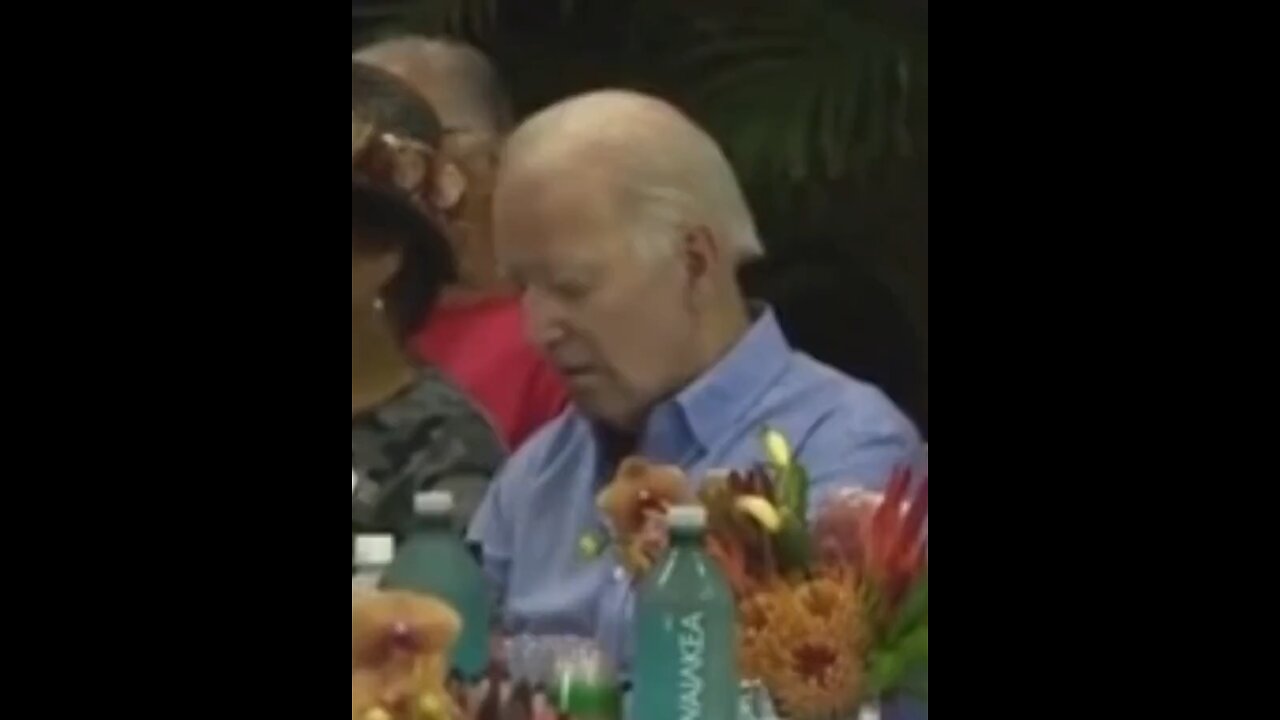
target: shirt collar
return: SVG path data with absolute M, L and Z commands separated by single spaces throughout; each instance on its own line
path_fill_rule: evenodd
M 756 319 L 745 334 L 721 359 L 674 398 L 694 439 L 705 449 L 710 447 L 728 427 L 738 424 L 786 367 L 792 351 L 771 308 L 757 304 L 753 309 Z
M 681 464 L 695 447 L 707 451 L 729 429 L 742 420 L 786 367 L 792 351 L 771 308 L 762 304 L 752 304 L 751 309 L 755 319 L 749 329 L 722 358 L 671 399 L 661 403 L 651 411 L 634 451 L 658 462 Z M 604 429 L 582 418 L 595 436 L 597 447 L 605 448 Z

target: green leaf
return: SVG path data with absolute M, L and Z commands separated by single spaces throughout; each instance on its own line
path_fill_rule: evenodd
M 918 672 L 923 667 L 926 674 L 928 663 L 928 626 L 921 626 L 910 633 L 893 647 L 876 650 L 871 653 L 868 670 L 869 692 L 874 695 L 885 694 L 896 691 L 902 686 L 909 672 Z
M 911 588 L 896 618 L 888 635 L 888 641 L 893 644 L 922 623 L 927 623 L 928 613 L 928 572 L 927 567 Z
M 928 639 L 929 631 L 927 623 L 914 628 L 910 631 L 896 643 L 896 651 L 907 665 L 922 663 L 928 664 Z
M 798 35 L 774 33 L 754 36 L 737 34 L 713 36 L 702 40 L 698 46 L 681 55 L 675 62 L 677 66 L 693 70 L 704 69 L 708 64 L 717 63 L 726 65 L 764 58 L 790 60 L 805 53 L 809 47 L 804 37 Z
M 782 525 L 773 540 L 777 560 L 781 570 L 785 573 L 793 571 L 804 571 L 809 568 L 812 557 L 812 541 L 801 515 L 799 519 L 789 510 L 784 508 L 781 512 L 782 518 Z
M 791 466 L 795 479 L 795 488 L 791 510 L 802 523 L 806 521 L 808 514 L 808 503 L 810 484 L 810 480 L 805 466 L 797 462 Z
M 788 168 L 789 178 L 794 181 L 801 180 L 809 175 L 812 158 L 817 155 L 818 146 L 815 140 L 814 128 L 821 108 L 824 89 L 820 68 L 806 79 L 807 88 L 801 89 L 789 115 L 788 128 L 784 136 L 784 141 L 787 145 L 789 157 Z
M 910 59 L 919 55 L 915 48 L 928 42 L 890 25 L 873 14 L 842 9 L 830 2 L 805 1 L 734 13 L 724 9 L 696 14 L 697 48 L 684 58 L 689 74 L 705 76 L 704 91 L 695 94 L 702 115 L 721 119 L 719 136 L 730 139 L 726 146 L 750 185 L 777 184 L 780 191 L 803 180 L 844 177 L 852 169 L 858 177 L 868 177 L 869 166 L 887 160 L 904 159 L 916 149 L 906 121 L 913 68 Z M 773 135 L 764 145 L 754 142 L 767 128 Z M 746 136 L 754 140 L 749 150 L 734 139 Z M 745 124 L 752 129 L 738 131 Z
M 927 704 L 929 695 L 928 687 L 929 679 L 928 664 L 921 665 L 917 664 L 906 671 L 899 684 L 898 690 L 902 693 L 923 701 Z
M 867 676 L 867 693 L 872 696 L 884 695 L 896 689 L 900 684 L 906 668 L 905 662 L 899 655 L 893 652 L 873 652 L 870 658 Z

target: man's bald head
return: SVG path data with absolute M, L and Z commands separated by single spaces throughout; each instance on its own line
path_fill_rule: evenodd
M 764 254 L 752 215 L 731 165 L 715 140 L 678 109 L 663 100 L 631 91 L 609 90 L 584 94 L 552 105 L 520 125 L 505 145 L 499 184 L 540 180 L 561 182 L 589 171 L 603 173 L 618 191 L 615 201 L 639 231 L 640 250 L 646 254 L 662 253 L 664 240 L 673 240 L 682 231 L 701 226 L 709 229 L 736 264 Z
M 380 42 L 362 49 L 354 54 L 355 59 L 380 67 L 400 77 L 411 85 L 432 104 L 445 126 L 450 130 L 467 131 L 499 137 L 510 129 L 512 118 L 510 103 L 494 66 L 483 54 L 471 46 L 448 40 L 409 36 Z

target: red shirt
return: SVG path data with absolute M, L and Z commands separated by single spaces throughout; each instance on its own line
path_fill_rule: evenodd
M 441 302 L 412 340 L 412 346 L 424 360 L 438 367 L 482 407 L 497 426 L 509 449 L 514 450 L 535 431 L 563 410 L 568 400 L 563 383 L 538 350 L 526 340 L 519 298 L 499 297 L 469 302 Z

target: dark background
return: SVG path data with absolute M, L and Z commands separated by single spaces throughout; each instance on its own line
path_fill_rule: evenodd
M 928 433 L 928 5 L 921 0 L 352 0 L 352 46 L 402 32 L 457 36 L 485 50 L 502 70 L 521 116 L 575 92 L 607 86 L 640 89 L 676 102 L 706 127 L 723 143 L 748 191 L 768 250 L 768 258 L 743 272 L 750 292 L 773 303 L 791 340 L 802 350 L 885 389 Z

